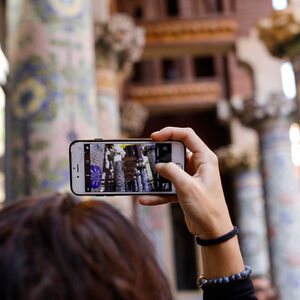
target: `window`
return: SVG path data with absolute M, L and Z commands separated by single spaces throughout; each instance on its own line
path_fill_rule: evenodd
M 210 57 L 198 57 L 194 58 L 194 73 L 196 78 L 207 77 L 214 77 L 215 75 L 214 58 L 209 56 Z
M 138 62 L 134 64 L 133 69 L 133 74 L 132 81 L 137 83 L 142 81 L 143 77 L 143 75 L 142 62 Z
M 281 75 L 283 92 L 287 98 L 292 99 L 296 97 L 296 86 L 295 75 L 292 64 L 290 62 L 286 62 L 281 65 Z
M 277 10 L 282 10 L 286 8 L 287 8 L 288 4 L 288 0 L 272 0 L 272 4 L 274 9 Z
M 300 166 L 300 129 L 299 124 L 295 123 L 291 125 L 290 130 L 290 134 L 291 146 L 292 156 L 292 160 L 295 166 Z
M 222 12 L 223 12 L 223 0 L 204 0 L 204 3 L 205 11 L 209 13 Z
M 167 14 L 170 16 L 178 16 L 179 14 L 178 0 L 167 0 Z
M 180 70 L 179 61 L 174 59 L 164 59 L 162 63 L 163 73 L 163 79 L 168 80 L 175 80 L 181 78 Z
M 133 17 L 136 19 L 142 19 L 143 17 L 143 11 L 141 6 L 137 6 L 134 10 Z
M 222 12 L 223 10 L 223 0 L 216 0 L 216 11 L 218 12 Z
M 171 206 L 172 225 L 174 241 L 173 239 L 175 253 L 174 258 L 175 261 L 176 279 L 177 290 L 193 290 L 197 289 L 195 282 L 195 278 L 197 278 L 197 267 L 194 238 L 190 232 L 188 231 L 184 220 L 184 216 L 179 204 L 175 204 Z
M 236 12 L 236 0 L 231 0 L 230 3 L 230 8 L 232 12 Z

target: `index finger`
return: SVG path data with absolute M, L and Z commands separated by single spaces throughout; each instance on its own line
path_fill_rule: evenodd
M 182 141 L 185 145 L 191 152 L 196 153 L 206 151 L 210 149 L 206 146 L 206 145 L 197 135 L 194 131 L 193 129 L 189 128 L 169 127 L 165 127 L 159 131 L 152 133 L 151 138 L 154 140 L 160 141 L 164 141 L 169 139 Z

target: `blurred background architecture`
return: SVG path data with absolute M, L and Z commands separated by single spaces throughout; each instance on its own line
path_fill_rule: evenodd
M 76 138 L 115 137 L 148 137 L 150 133 L 165 126 L 191 127 L 219 156 L 223 186 L 233 220 L 240 227 L 240 241 L 246 264 L 252 266 L 258 287 L 260 279 L 269 281 L 278 293 L 278 300 L 300 299 L 300 108 L 300 0 L 109 0 L 22 0 L 0 0 L 0 198 L 2 205 L 15 201 L 22 196 L 69 190 L 68 144 Z M 202 296 L 195 283 L 197 275 L 201 273 L 200 249 L 186 229 L 182 212 L 177 205 L 157 207 L 140 207 L 134 198 L 108 199 L 142 225 L 155 246 L 158 257 L 172 285 L 176 299 L 198 299 Z

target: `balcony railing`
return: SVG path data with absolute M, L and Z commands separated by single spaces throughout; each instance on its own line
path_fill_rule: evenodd
M 195 43 L 213 41 L 211 42 L 224 41 L 234 41 L 237 31 L 238 25 L 235 19 L 227 18 L 215 18 L 211 19 L 183 20 L 170 20 L 158 22 L 147 22 L 141 23 L 146 30 L 146 38 L 148 46 L 155 45 L 164 45 L 187 43 Z
M 131 86 L 128 91 L 128 96 L 131 101 L 136 101 L 143 104 L 151 110 L 157 110 L 185 108 L 191 108 L 215 105 L 220 100 L 222 93 L 222 88 L 219 79 L 202 81 L 197 82 L 181 83 L 164 84 L 151 86 L 147 85 L 143 86 Z

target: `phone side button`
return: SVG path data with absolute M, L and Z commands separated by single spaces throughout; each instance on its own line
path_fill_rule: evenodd
M 176 163 L 177 167 L 178 165 L 182 170 L 183 168 L 183 167 L 181 163 Z
M 93 140 L 98 141 L 102 141 L 104 139 L 102 138 L 96 138 Z

